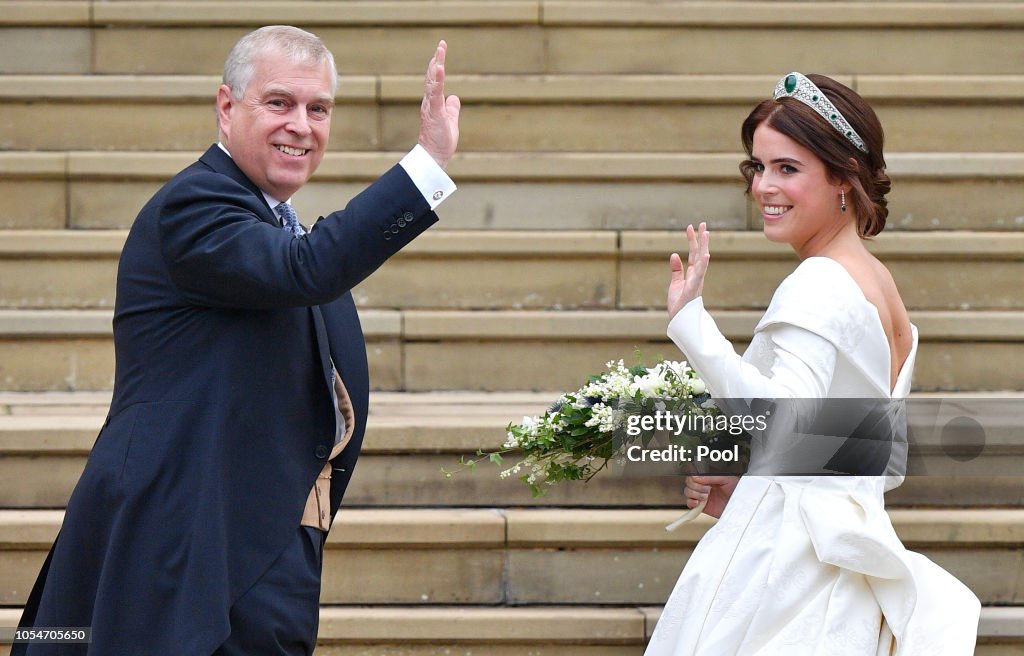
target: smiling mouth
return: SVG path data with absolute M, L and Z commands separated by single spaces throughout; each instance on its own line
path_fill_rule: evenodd
M 275 145 L 276 149 L 281 152 L 288 155 L 298 157 L 303 156 L 310 151 L 306 149 L 296 148 L 284 145 Z
M 762 208 L 762 213 L 766 216 L 776 218 L 781 216 L 790 210 L 793 206 L 771 205 L 764 205 Z

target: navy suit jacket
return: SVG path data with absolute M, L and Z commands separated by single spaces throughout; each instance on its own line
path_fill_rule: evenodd
M 120 259 L 114 320 L 116 371 L 111 409 L 67 507 L 64 523 L 24 611 L 22 626 L 92 626 L 91 654 L 209 654 L 229 636 L 228 610 L 281 553 L 298 528 L 307 496 L 334 443 L 336 419 L 330 389 L 332 359 L 352 399 L 356 420 L 353 438 L 334 462 L 330 512 L 336 513 L 359 453 L 367 414 L 369 382 L 364 340 L 350 290 L 437 219 L 402 167 L 395 166 L 339 212 L 321 218 L 307 236 L 297 239 L 279 226 L 263 196 L 217 145 L 167 183 L 142 209 L 131 229 Z M 86 646 L 32 645 L 27 654 L 81 654 Z

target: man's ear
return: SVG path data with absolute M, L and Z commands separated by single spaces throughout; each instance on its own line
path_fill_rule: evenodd
M 230 137 L 230 132 L 231 114 L 235 101 L 231 89 L 225 84 L 221 84 L 218 89 L 216 101 L 216 105 L 219 133 L 224 137 Z

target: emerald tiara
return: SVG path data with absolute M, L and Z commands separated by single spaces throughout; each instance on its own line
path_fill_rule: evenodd
M 842 134 L 860 150 L 865 153 L 869 152 L 865 143 L 842 114 L 820 89 L 810 79 L 798 72 L 792 72 L 779 80 L 774 91 L 774 99 L 785 97 L 795 98 L 813 109 L 820 115 L 827 120 L 832 127 Z

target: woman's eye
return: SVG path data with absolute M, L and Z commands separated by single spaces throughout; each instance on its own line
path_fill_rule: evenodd
M 752 163 L 751 168 L 755 173 L 764 173 L 764 166 L 761 162 Z
M 784 165 L 781 167 L 781 171 L 785 174 L 792 174 L 798 172 L 796 168 L 792 166 L 788 165 Z

